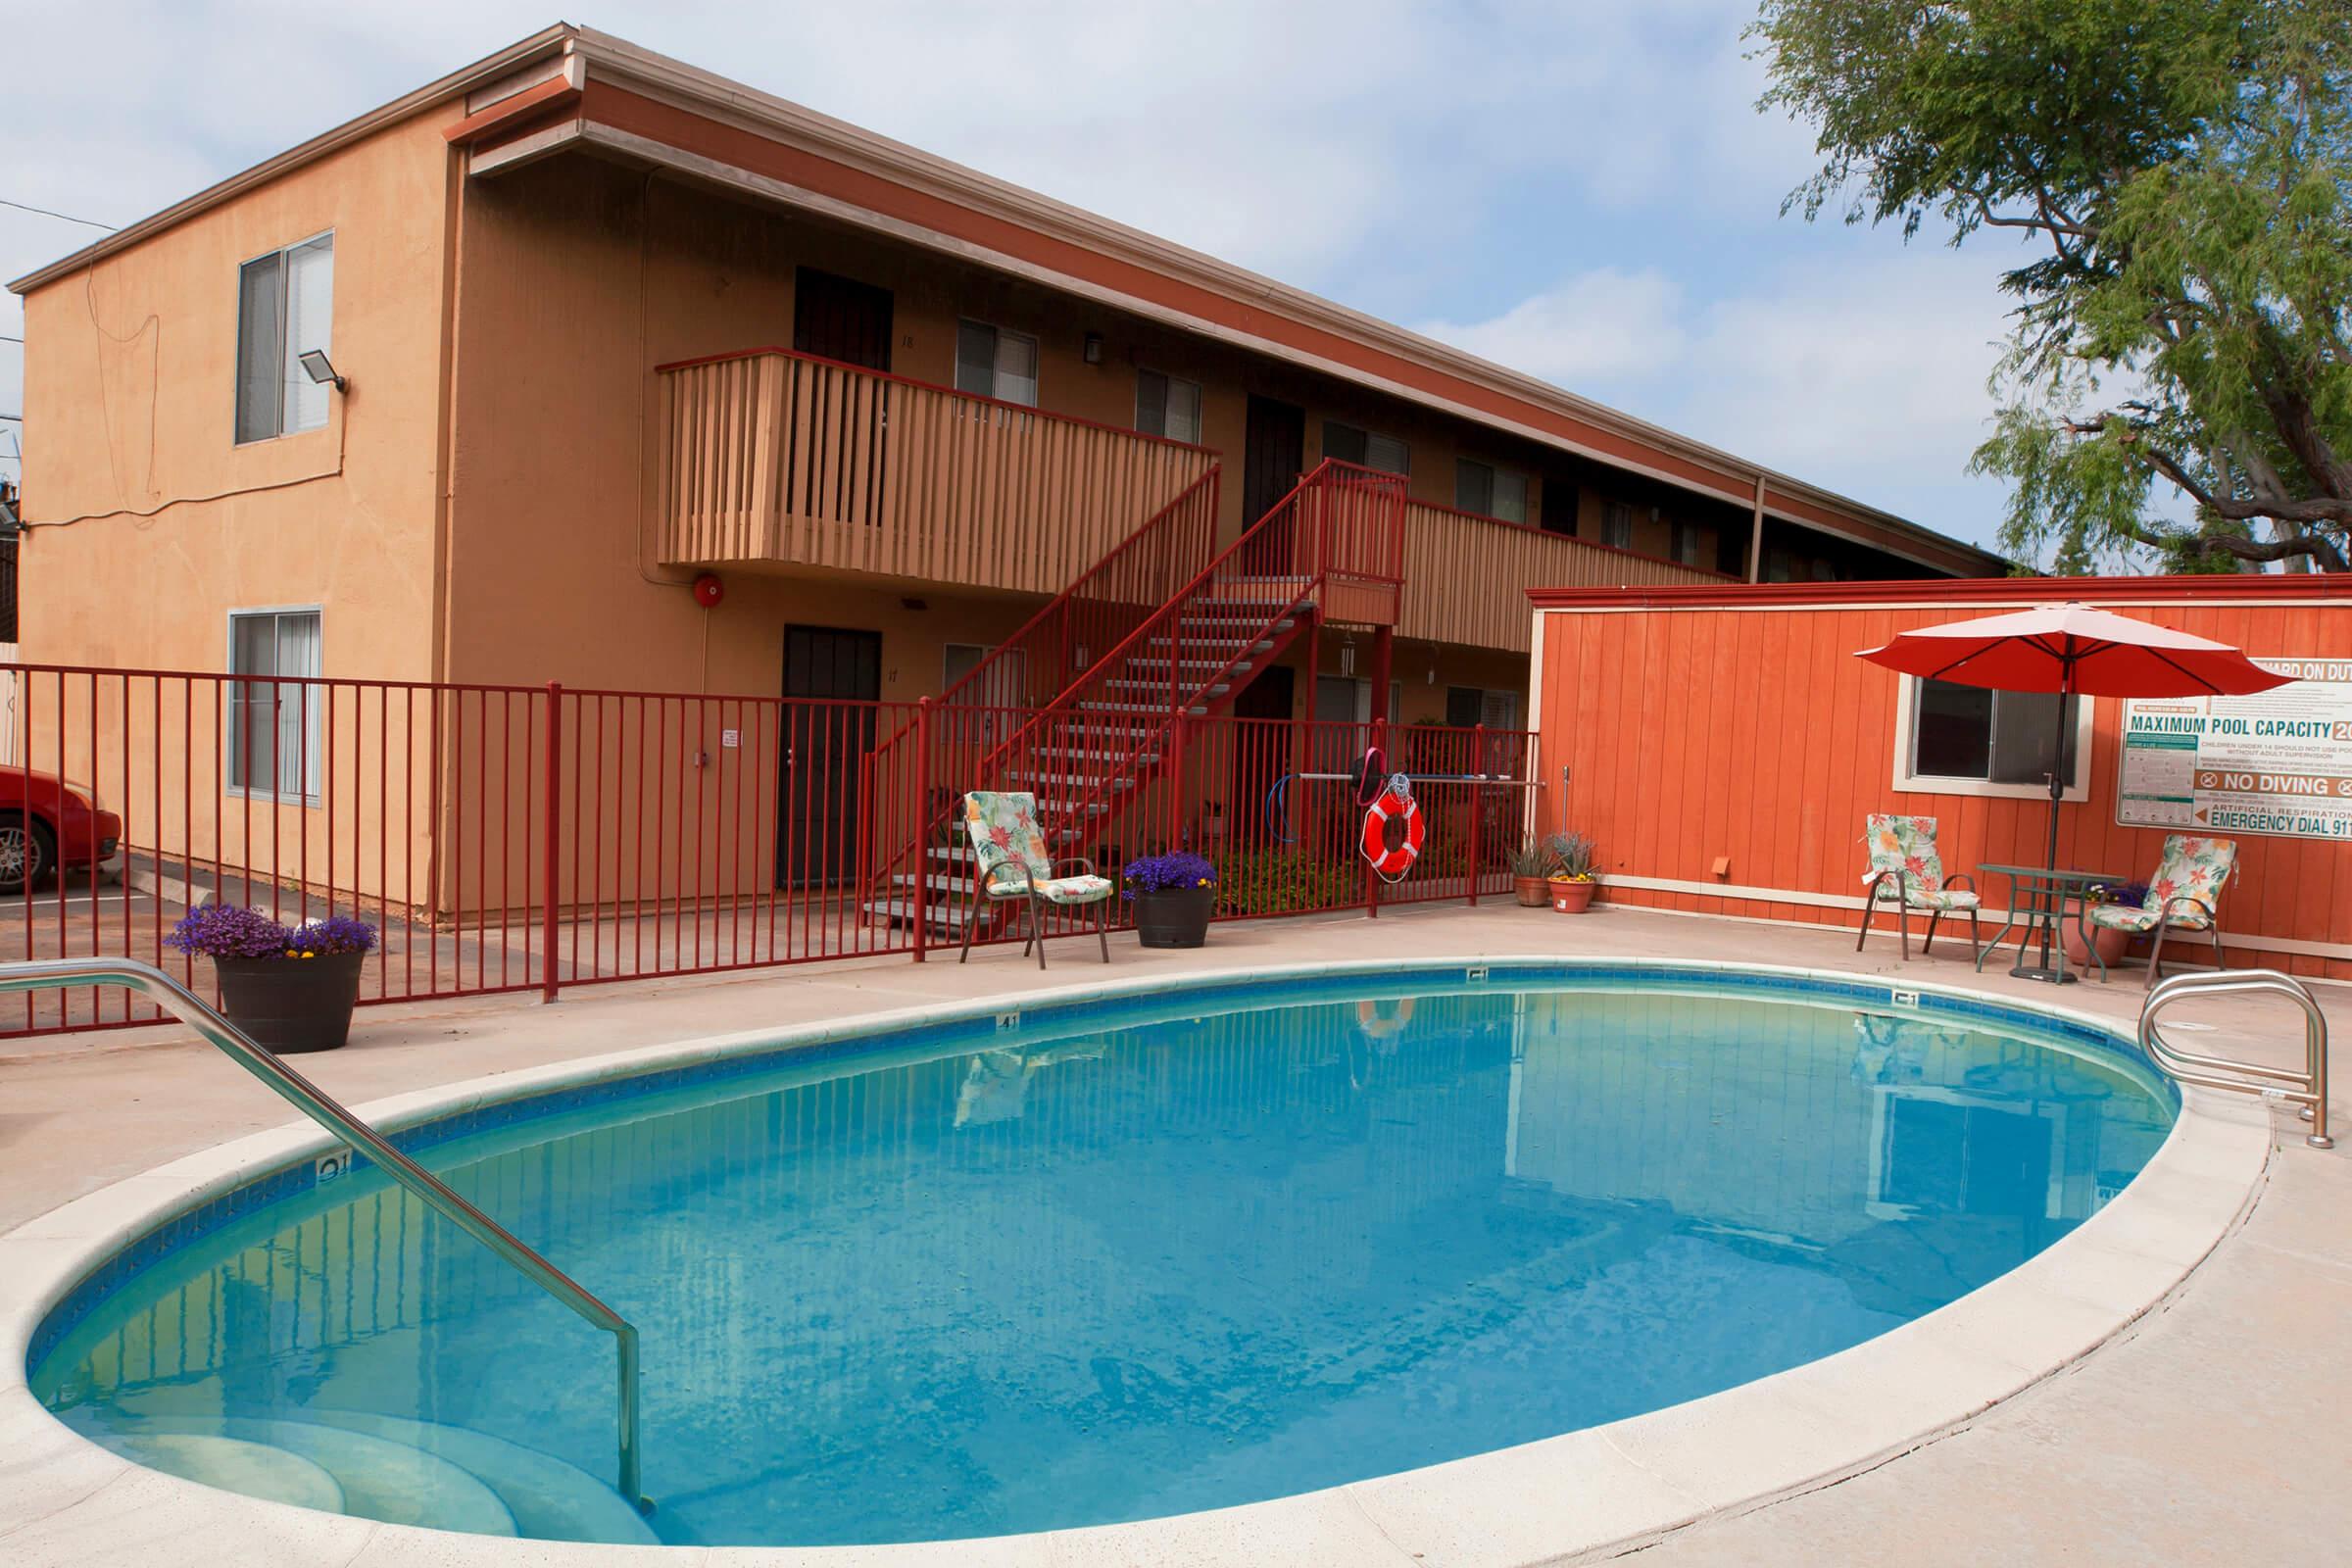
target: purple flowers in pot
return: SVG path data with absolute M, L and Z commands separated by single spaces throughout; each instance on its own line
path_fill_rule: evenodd
M 1140 892 L 1157 892 L 1210 887 L 1216 884 L 1216 869 L 1210 861 L 1198 854 L 1179 851 L 1140 858 L 1128 863 L 1122 873 L 1123 897 L 1132 901 Z
M 378 941 L 375 928 L 355 917 L 335 916 L 290 927 L 248 907 L 210 904 L 188 911 L 164 938 L 165 944 L 179 953 L 218 959 L 305 958 L 372 951 Z

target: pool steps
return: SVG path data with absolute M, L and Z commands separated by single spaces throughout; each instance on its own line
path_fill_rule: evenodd
M 199 1483 L 361 1518 L 479 1535 L 629 1544 L 659 1544 L 653 1530 L 606 1483 L 559 1458 L 489 1435 L 428 1422 L 367 1412 L 308 1408 L 299 1417 L 240 1418 L 176 1411 L 172 1400 L 149 1396 L 117 1407 L 138 1419 L 109 1437 L 142 1464 Z

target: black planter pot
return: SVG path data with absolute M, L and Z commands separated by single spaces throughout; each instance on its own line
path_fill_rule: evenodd
M 1204 945 L 1206 929 L 1215 905 L 1215 890 L 1212 886 L 1138 892 L 1134 900 L 1136 928 L 1142 946 L 1149 948 L 1199 948 Z
M 310 958 L 215 958 L 224 1013 L 264 1047 L 279 1054 L 318 1052 L 344 1046 L 359 992 L 364 954 L 348 953 Z

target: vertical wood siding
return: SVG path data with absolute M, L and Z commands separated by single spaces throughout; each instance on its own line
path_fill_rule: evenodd
M 1540 724 L 1545 775 L 1541 825 L 1579 829 L 1598 839 L 1603 873 L 1860 898 L 1863 816 L 1877 810 L 1936 815 L 1947 868 L 1974 874 L 1981 863 L 2040 864 L 2045 854 L 2046 801 L 1893 790 L 1898 674 L 1852 657 L 1902 630 L 1992 612 L 1945 603 L 1892 608 L 1641 609 L 1551 612 L 1544 616 Z M 2263 948 L 2264 937 L 2352 946 L 2352 845 L 2239 834 L 2239 869 L 2223 898 L 2221 920 L 2232 966 L 2261 964 L 2307 976 L 2352 980 L 2352 960 Z M 2340 606 L 2136 604 L 2118 597 L 2101 603 L 2124 613 L 2241 647 L 2254 656 L 2352 657 L 2352 614 Z M 2085 799 L 2061 809 L 2060 863 L 2143 877 L 2155 869 L 2165 831 L 2114 822 L 2122 702 L 2096 701 Z M 1610 886 L 1610 902 L 1854 928 L 1860 911 L 1778 900 Z M 2004 902 L 1998 881 L 1984 889 L 1989 906 Z M 1728 855 L 1729 874 L 1717 879 L 1711 865 Z
M 1054 593 L 1211 467 L 1216 456 L 1207 451 L 777 350 L 661 369 L 655 527 L 662 561 L 676 564 L 770 562 L 1029 592 Z
M 1427 503 L 1408 501 L 1405 514 L 1403 593 L 1399 636 L 1523 653 L 1530 649 L 1530 619 L 1523 595 L 1529 586 L 1657 586 L 1726 582 L 1720 573 Z

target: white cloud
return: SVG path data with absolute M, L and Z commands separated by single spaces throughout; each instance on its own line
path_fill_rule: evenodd
M 1415 329 L 1479 356 L 1571 389 L 1584 389 L 1599 382 L 1642 381 L 1658 368 L 1682 363 L 1690 346 L 1683 288 L 1654 268 L 1632 272 L 1606 268 L 1581 273 L 1486 320 L 1467 324 L 1441 320 L 1422 323 Z
M 1424 324 L 1421 331 L 1759 462 L 1979 540 L 1988 539 L 2000 506 L 2001 487 L 1963 472 L 1991 408 L 1985 387 L 2005 326 L 1990 258 L 1917 246 L 1883 250 L 1752 278 L 1738 292 L 1703 300 L 1654 268 L 1632 275 L 1611 268 L 1578 274 L 1482 322 Z

